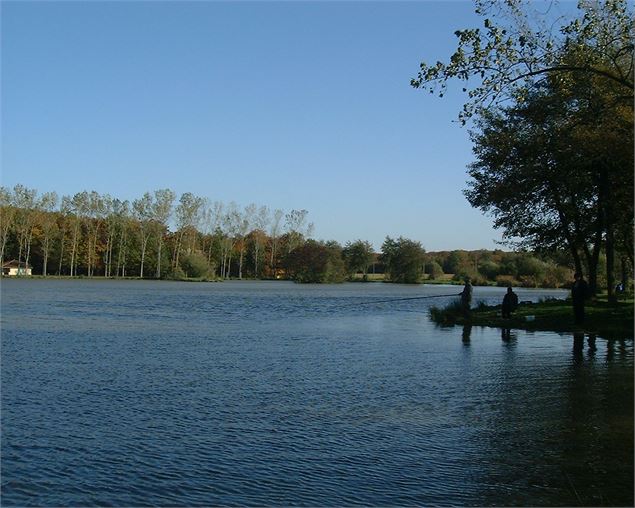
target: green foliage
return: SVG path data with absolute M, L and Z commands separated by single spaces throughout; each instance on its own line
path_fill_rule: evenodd
M 497 286 L 500 287 L 510 287 L 517 286 L 520 284 L 519 283 L 513 276 L 509 275 L 497 275 L 495 281 Z
M 318 242 L 314 240 L 308 240 L 303 244 L 296 248 L 287 255 L 285 261 L 285 266 L 288 271 L 288 276 L 293 280 L 297 282 L 308 283 L 324 283 L 343 282 L 346 277 L 345 263 L 342 257 L 342 248 L 335 242 Z
M 430 261 L 425 264 L 425 272 L 429 275 L 431 279 L 438 279 L 445 274 L 440 264 L 436 261 Z
M 495 280 L 497 276 L 501 274 L 501 266 L 497 263 L 491 260 L 487 260 L 478 264 L 478 268 L 479 272 L 486 278 L 490 280 Z
M 366 276 L 368 266 L 372 263 L 374 255 L 372 245 L 367 241 L 358 240 L 354 242 L 348 242 L 342 251 L 342 252 L 346 265 L 347 272 L 351 275 L 361 272 Z
M 169 280 L 182 280 L 186 278 L 187 278 L 187 276 L 183 269 L 179 266 L 178 267 L 170 269 L 165 278 Z
M 396 241 L 387 236 L 382 246 L 382 254 L 381 259 L 387 269 L 391 281 L 401 283 L 417 283 L 421 281 L 425 260 L 425 251 L 419 242 L 414 241 L 400 237 Z
M 546 263 L 534 257 L 527 255 L 521 255 L 517 260 L 516 264 L 517 266 L 517 275 L 520 277 L 526 276 L 527 277 L 532 277 L 535 279 L 542 279 L 546 271 Z
M 615 253 L 633 263 L 633 146 L 633 87 L 635 40 L 632 3 L 627 0 L 604 0 L 578 3 L 578 12 L 570 19 L 553 19 L 547 8 L 542 15 L 524 0 L 476 0 L 476 12 L 484 18 L 483 28 L 457 30 L 458 48 L 447 63 L 421 64 L 419 74 L 411 86 L 442 94 L 450 80 L 465 81 L 468 98 L 459 117 L 463 122 L 476 114 L 476 130 L 472 133 L 476 160 L 469 168 L 471 180 L 465 194 L 472 205 L 493 216 L 495 227 L 503 229 L 503 238 L 508 244 L 531 250 L 556 250 L 568 247 L 577 271 L 586 269 L 592 291 L 597 289 L 599 253 L 603 248 L 606 255 L 606 285 L 611 296 L 614 283 Z M 520 265 L 517 271 L 524 284 L 533 284 L 546 277 L 546 267 Z M 502 267 L 503 274 L 513 272 Z M 550 274 L 550 283 L 558 280 Z
M 467 273 L 471 269 L 473 265 L 466 251 L 459 250 L 455 250 L 449 253 L 449 254 L 443 263 L 443 269 L 445 273 L 457 274 L 460 273 Z
M 458 320 L 463 318 L 465 311 L 459 299 L 455 299 L 444 307 L 431 306 L 429 309 L 430 318 L 436 323 L 442 325 L 453 325 Z
M 609 0 L 579 3 L 577 17 L 569 20 L 555 20 L 564 23 L 559 26 L 550 15 L 550 9 L 540 12 L 532 6 L 531 2 L 520 0 L 476 0 L 476 13 L 483 17 L 483 27 L 457 30 L 458 47 L 447 63 L 439 62 L 431 64 L 422 61 L 417 77 L 411 80 L 411 85 L 442 97 L 449 81 L 457 80 L 465 83 L 463 90 L 467 95 L 467 100 L 459 117 L 462 122 L 489 106 L 501 104 L 506 100 L 523 101 L 527 90 L 546 76 L 577 80 L 586 80 L 596 77 L 619 88 L 628 101 L 633 101 L 633 38 L 632 7 L 628 0 Z M 577 58 L 572 62 L 562 57 L 574 53 Z
M 210 275 L 210 268 L 207 262 L 206 256 L 200 252 L 195 251 L 181 257 L 180 264 L 184 272 L 186 277 L 194 278 L 207 277 Z

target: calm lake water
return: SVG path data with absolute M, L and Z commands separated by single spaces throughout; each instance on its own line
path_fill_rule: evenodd
M 1 398 L 1 506 L 236 506 L 593 505 L 633 505 L 633 342 L 515 330 L 508 336 L 492 328 L 437 328 L 428 318 L 428 305 L 445 305 L 452 297 L 369 304 L 373 300 L 458 293 L 458 287 L 377 284 L 299 285 L 283 282 L 200 283 L 69 280 L 4 280 L 1 284 L 2 305 Z M 474 288 L 475 301 L 501 302 L 503 288 Z M 563 291 L 517 290 L 521 300 L 565 296 Z

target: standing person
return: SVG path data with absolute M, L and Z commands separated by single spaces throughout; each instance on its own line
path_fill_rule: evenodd
M 585 300 L 587 299 L 589 290 L 588 285 L 580 272 L 577 272 L 573 275 L 575 280 L 572 286 L 571 292 L 574 314 L 574 320 L 575 324 L 581 324 L 584 322 L 585 314 Z
M 469 313 L 472 299 L 472 286 L 469 278 L 465 278 L 465 284 L 463 290 L 459 295 L 461 296 L 461 307 L 464 314 Z
M 507 292 L 503 298 L 502 307 L 502 318 L 510 318 L 513 311 L 515 311 L 518 305 L 518 297 L 511 287 L 508 287 Z

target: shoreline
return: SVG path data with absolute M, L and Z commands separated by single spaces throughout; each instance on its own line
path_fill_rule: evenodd
M 481 326 L 505 329 L 520 329 L 530 331 L 547 331 L 563 333 L 598 335 L 607 338 L 634 338 L 633 298 L 620 301 L 612 306 L 605 300 L 600 299 L 589 303 L 585 308 L 586 313 L 584 325 L 575 324 L 570 300 L 553 299 L 535 303 L 521 303 L 509 318 L 502 318 L 501 313 L 501 305 L 489 306 L 481 304 L 472 309 L 468 315 L 463 315 L 458 306 L 452 305 L 442 309 L 435 307 L 430 308 L 430 319 L 440 326 Z

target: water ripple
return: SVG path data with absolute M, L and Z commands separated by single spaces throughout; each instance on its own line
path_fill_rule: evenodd
M 2 312 L 2 506 L 338 506 L 557 505 L 590 504 L 632 504 L 633 448 L 633 342 L 596 340 L 595 347 L 574 348 L 571 337 L 554 334 L 518 332 L 514 343 L 504 343 L 496 330 L 474 329 L 467 339 L 460 329 L 439 329 L 427 320 L 426 306 L 446 299 L 412 300 L 389 306 L 379 300 L 454 292 L 454 288 L 406 287 L 385 284 L 318 286 L 266 283 L 195 284 L 99 281 L 2 281 L 2 301 L 13 303 Z M 498 299 L 497 288 L 475 289 L 475 298 Z M 542 293 L 526 291 L 521 299 L 538 299 Z M 37 310 L 38 319 L 22 319 Z

